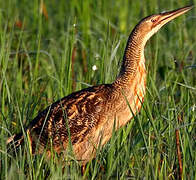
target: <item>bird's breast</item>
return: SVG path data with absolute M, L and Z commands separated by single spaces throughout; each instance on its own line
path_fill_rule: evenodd
M 140 111 L 142 104 L 143 103 L 146 90 L 146 71 L 144 63 L 141 62 L 138 66 L 136 75 L 129 85 L 124 94 L 124 102 L 123 100 L 120 106 L 120 109 L 117 115 L 119 123 L 120 128 L 121 127 L 128 123 L 133 116 L 137 114 L 136 113 Z

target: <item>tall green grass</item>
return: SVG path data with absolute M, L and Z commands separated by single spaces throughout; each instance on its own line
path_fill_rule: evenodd
M 196 26 L 195 9 L 168 24 L 148 42 L 145 53 L 148 72 L 147 92 L 142 110 L 129 124 L 113 133 L 111 140 L 103 148 L 98 150 L 96 158 L 87 164 L 85 174 L 81 175 L 81 168 L 78 162 L 74 160 L 66 166 L 62 157 L 58 158 L 54 153 L 54 158 L 47 160 L 42 156 L 33 156 L 29 155 L 28 143 L 25 143 L 25 154 L 21 151 L 14 157 L 6 152 L 6 139 L 11 135 L 22 130 L 35 117 L 38 112 L 56 100 L 72 92 L 92 85 L 112 82 L 118 73 L 128 35 L 140 19 L 148 15 L 166 10 L 170 10 L 192 4 L 196 4 L 195 0 L 176 1 L 172 0 L 167 3 L 163 0 L 133 1 L 122 1 L 106 0 L 92 1 L 88 0 L 56 1 L 46 1 L 9 0 L 0 2 L 0 179 L 42 179 L 48 177 L 48 179 L 110 179 L 114 178 L 123 179 L 176 179 L 179 175 L 179 163 L 177 155 L 176 138 L 175 130 L 179 130 L 180 144 L 184 179 L 196 179 L 196 173 L 196 82 L 196 39 L 195 32 Z M 42 3 L 44 3 L 48 15 L 43 13 Z M 64 158 L 69 160 L 74 158 L 69 154 Z M 96 71 L 92 70 L 93 65 L 98 66 Z

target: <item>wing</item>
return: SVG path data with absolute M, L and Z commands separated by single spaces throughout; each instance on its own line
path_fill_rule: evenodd
M 91 129 L 97 126 L 101 118 L 101 114 L 105 114 L 105 105 L 106 99 L 110 96 L 112 85 L 106 84 L 107 85 L 94 86 L 71 94 L 54 103 L 48 107 L 43 111 L 36 116 L 27 129 L 31 142 L 32 146 L 32 153 L 35 153 L 36 147 L 41 153 L 51 139 L 53 148 L 57 151 L 63 148 L 66 148 L 68 142 L 69 136 L 69 132 L 71 138 L 72 144 L 74 144 L 82 141 L 88 133 L 90 133 Z

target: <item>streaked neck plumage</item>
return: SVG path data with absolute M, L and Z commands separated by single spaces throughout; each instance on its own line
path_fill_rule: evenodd
M 144 66 L 141 68 L 145 68 L 145 64 L 144 49 L 145 46 L 147 41 L 151 36 L 151 34 L 146 34 L 146 35 L 140 31 L 138 25 L 137 25 L 131 33 L 127 42 L 127 44 L 125 50 L 122 64 L 119 75 L 114 83 L 115 84 L 120 85 L 122 84 L 123 86 L 127 84 L 128 86 L 133 81 L 136 76 L 139 66 Z

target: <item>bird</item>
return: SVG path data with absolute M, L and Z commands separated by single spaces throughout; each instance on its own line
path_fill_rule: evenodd
M 66 152 L 70 143 L 75 159 L 83 165 L 84 165 L 95 157 L 98 148 L 106 144 L 112 136 L 113 129 L 117 130 L 125 125 L 141 110 L 146 91 L 146 83 L 147 71 L 145 65 L 144 49 L 147 42 L 159 29 L 172 20 L 192 9 L 194 6 L 188 6 L 171 11 L 152 15 L 151 15 L 144 18 L 138 23 L 129 35 L 120 70 L 114 82 L 107 84 L 98 85 L 83 89 L 73 93 L 55 102 L 39 113 L 21 133 L 15 134 L 8 138 L 6 144 L 10 147 L 17 149 L 23 145 L 25 141 L 26 136 L 30 143 L 30 151 L 33 155 L 46 153 L 49 158 L 51 155 L 51 151 L 61 154 L 62 152 Z

